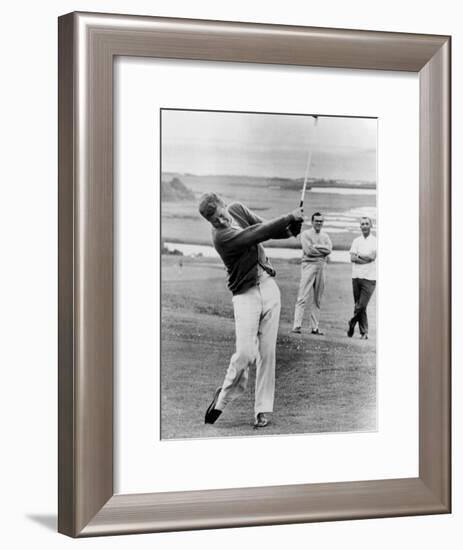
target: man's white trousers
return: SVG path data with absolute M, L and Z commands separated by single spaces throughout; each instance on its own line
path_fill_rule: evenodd
M 301 264 L 301 276 L 299 289 L 295 309 L 293 328 L 300 328 L 302 325 L 305 307 L 308 306 L 310 319 L 310 328 L 316 331 L 319 327 L 321 300 L 325 289 L 326 275 L 325 268 L 327 263 L 312 262 L 314 263 L 305 262 Z
M 261 412 L 273 412 L 275 381 L 275 364 L 276 344 L 280 313 L 280 290 L 272 277 L 266 276 L 261 283 L 251 288 L 244 293 L 233 296 L 236 338 L 236 350 L 231 358 L 217 403 L 215 408 L 222 410 L 233 400 L 243 394 L 247 386 L 249 375 L 249 367 L 256 363 L 255 408 L 255 415 Z

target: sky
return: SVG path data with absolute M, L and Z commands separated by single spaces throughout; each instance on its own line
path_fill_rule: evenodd
M 316 129 L 313 116 L 219 112 L 162 110 L 161 142 L 163 171 L 209 175 L 233 175 L 299 178 L 304 176 L 310 149 L 312 150 L 309 177 L 352 180 L 376 181 L 377 119 L 371 119 L 319 116 Z

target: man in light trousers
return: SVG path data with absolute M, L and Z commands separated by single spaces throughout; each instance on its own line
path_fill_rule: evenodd
M 332 250 L 332 243 L 327 233 L 322 230 L 324 219 L 321 213 L 317 212 L 312 215 L 312 228 L 304 231 L 301 234 L 302 257 L 301 266 L 301 276 L 298 294 L 295 309 L 292 333 L 301 333 L 305 307 L 308 303 L 310 313 L 309 313 L 311 333 L 315 335 L 324 335 L 319 326 L 321 302 L 325 287 L 326 275 L 326 267 L 327 259 Z
M 228 275 L 228 287 L 232 294 L 235 321 L 236 349 L 231 359 L 222 385 L 216 389 L 205 416 L 205 423 L 213 425 L 227 406 L 244 392 L 247 386 L 250 366 L 256 364 L 255 402 L 254 407 L 254 426 L 258 428 L 265 427 L 268 423 L 268 413 L 273 412 L 275 384 L 275 353 L 280 311 L 280 291 L 274 280 L 275 272 L 268 259 L 261 243 L 269 239 L 281 239 L 296 235 L 300 232 L 303 216 L 300 208 L 289 214 L 269 221 L 264 221 L 240 203 L 233 203 L 227 206 L 221 198 L 214 193 L 206 193 L 200 201 L 199 210 L 201 214 L 212 226 L 212 237 L 214 246 L 225 265 Z

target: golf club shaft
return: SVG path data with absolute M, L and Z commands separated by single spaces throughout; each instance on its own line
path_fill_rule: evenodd
M 314 116 L 314 124 L 309 145 L 309 149 L 303 186 L 299 208 L 303 207 L 306 190 L 307 184 L 310 168 L 312 158 L 313 146 L 315 142 L 315 137 L 316 131 L 318 124 L 318 116 Z

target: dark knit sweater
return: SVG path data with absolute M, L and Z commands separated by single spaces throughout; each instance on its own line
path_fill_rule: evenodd
M 212 233 L 213 244 L 225 265 L 228 275 L 228 287 L 234 295 L 243 293 L 257 283 L 258 275 L 258 264 L 259 260 L 264 269 L 271 267 L 260 243 L 270 239 L 283 239 L 291 236 L 289 229 L 290 224 L 294 222 L 294 218 L 291 214 L 268 221 L 264 221 L 240 203 L 233 203 L 227 207 L 229 212 L 242 229 L 238 229 L 234 227 L 220 228 L 213 228 Z M 261 251 L 259 256 L 259 247 Z

